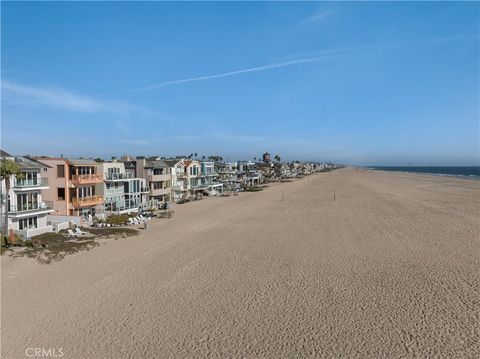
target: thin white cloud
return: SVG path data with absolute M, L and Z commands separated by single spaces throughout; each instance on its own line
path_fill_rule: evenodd
M 142 92 L 160 88 L 173 85 L 191 82 L 208 80 L 228 77 L 246 73 L 257 72 L 270 70 L 296 65 L 303 64 L 316 63 L 320 62 L 325 61 L 335 56 L 331 55 L 322 55 L 324 56 L 319 56 L 294 60 L 255 67 L 248 68 L 234 71 L 217 74 L 202 76 L 188 78 L 177 80 L 169 81 L 152 85 L 145 87 L 136 89 L 129 91 L 129 93 L 136 92 Z
M 334 11 L 324 10 L 318 12 L 304 20 L 305 23 L 309 23 L 316 22 L 323 20 L 335 14 L 335 12 Z
M 40 87 L 16 83 L 9 81 L 1 80 L 2 96 L 2 106 L 36 106 L 47 107 L 55 110 L 86 113 L 110 113 L 125 118 L 129 118 L 133 116 L 140 116 L 144 118 L 152 118 L 165 122 L 169 122 L 163 115 L 156 111 L 151 109 L 139 106 L 123 101 L 108 99 L 104 96 L 92 96 L 79 94 L 56 86 Z M 125 121 L 119 119 L 114 124 L 117 129 L 124 132 L 128 131 Z
M 15 104 L 41 104 L 52 108 L 84 112 L 93 112 L 101 110 L 103 106 L 102 104 L 93 98 L 86 96 L 78 95 L 63 89 L 51 87 L 47 88 L 42 88 L 24 85 L 21 85 L 2 80 L 1 84 L 2 90 L 6 92 L 9 98 L 13 98 L 14 99 L 3 103 L 4 105 Z

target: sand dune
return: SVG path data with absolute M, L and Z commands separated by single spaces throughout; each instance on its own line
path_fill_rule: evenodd
M 480 357 L 480 182 L 420 175 L 344 169 L 313 176 L 292 183 L 278 184 L 258 193 L 244 193 L 237 197 L 213 198 L 176 207 L 175 217 L 170 220 L 155 219 L 141 236 L 108 242 L 90 251 L 69 256 L 57 263 L 46 266 L 25 258 L 2 257 L 1 358 L 24 358 L 26 348 L 61 348 L 65 358 L 263 357 L 275 358 L 310 357 Z

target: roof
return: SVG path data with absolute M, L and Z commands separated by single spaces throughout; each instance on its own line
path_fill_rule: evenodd
M 158 160 L 153 161 L 147 160 L 145 163 L 144 167 L 147 168 L 168 168 L 168 166 L 164 161 Z
M 14 158 L 15 162 L 19 165 L 20 169 L 24 170 L 33 169 L 38 169 L 49 168 L 51 167 L 47 165 L 36 160 L 35 159 L 23 156 L 15 156 Z
M 128 161 L 124 161 L 124 165 L 126 169 L 135 169 L 136 167 L 136 161 L 134 160 L 130 160 Z
M 0 149 L 0 157 L 15 157 L 6 152 Z
M 169 166 L 167 167 L 173 167 L 177 164 L 182 162 L 182 160 L 178 159 L 180 160 L 167 160 L 163 161 Z
M 55 157 L 37 157 L 36 159 L 40 161 L 47 161 L 52 160 L 59 161 L 65 161 L 75 166 L 95 166 L 99 164 L 99 163 L 92 159 L 75 159 L 71 158 Z
M 98 163 L 93 160 L 89 159 L 73 159 L 67 158 L 66 160 L 75 166 L 85 166 L 98 165 Z
M 184 160 L 185 167 L 186 167 L 190 166 L 193 162 L 193 160 Z

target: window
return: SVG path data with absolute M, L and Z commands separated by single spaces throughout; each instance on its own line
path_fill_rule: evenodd
M 65 200 L 65 188 L 57 188 L 57 194 L 58 200 Z
M 65 172 L 64 165 L 57 165 L 57 177 L 61 178 L 65 177 Z
M 24 218 L 19 220 L 19 228 L 20 230 L 24 230 L 28 229 L 37 228 L 37 217 L 27 217 L 29 218 Z

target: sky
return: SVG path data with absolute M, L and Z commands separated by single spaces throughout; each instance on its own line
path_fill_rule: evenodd
M 247 2 L 198 2 L 192 3 L 152 2 L 1 2 L 1 148 L 10 153 L 97 157 L 129 155 L 221 155 L 229 161 L 258 158 L 266 151 L 285 160 L 329 161 L 357 165 L 480 165 L 479 67 L 480 59 L 480 4 L 476 2 Z

